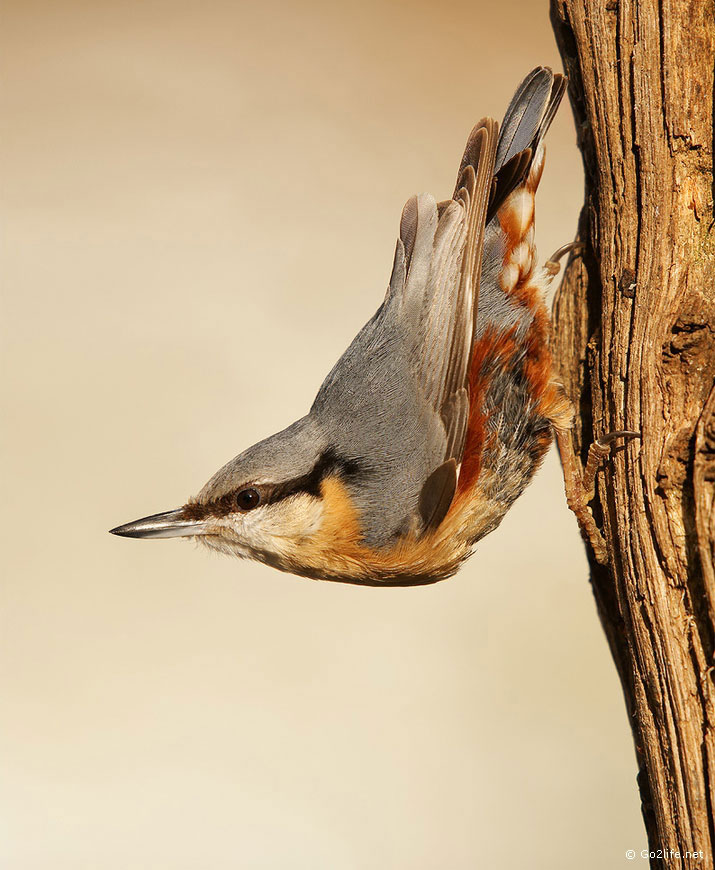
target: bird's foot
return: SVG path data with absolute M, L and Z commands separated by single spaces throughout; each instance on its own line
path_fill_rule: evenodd
M 589 449 L 586 463 L 582 471 L 579 467 L 570 430 L 554 428 L 554 430 L 563 470 L 567 504 L 575 515 L 583 536 L 591 545 L 596 561 L 600 564 L 608 564 L 608 549 L 602 533 L 596 523 L 589 505 L 595 495 L 595 482 L 597 472 L 612 449 L 613 443 L 619 439 L 641 438 L 640 433 L 624 430 L 610 432 L 593 442 Z

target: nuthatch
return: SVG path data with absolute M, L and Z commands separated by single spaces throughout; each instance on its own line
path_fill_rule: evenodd
M 479 539 L 495 529 L 537 470 L 556 430 L 562 448 L 574 414 L 555 373 L 548 347 L 549 319 L 543 298 L 550 271 L 537 268 L 534 241 L 534 198 L 544 164 L 543 139 L 564 93 L 565 78 L 544 67 L 533 70 L 517 89 L 500 126 L 489 117 L 477 123 L 469 137 L 452 199 L 438 203 L 427 193 L 412 197 L 404 207 L 389 286 L 384 302 L 331 370 L 306 416 L 230 460 L 184 507 L 114 528 L 114 535 L 143 538 L 194 536 L 213 549 L 309 577 L 370 585 L 428 584 L 454 573 Z M 584 527 L 594 523 L 586 506 L 586 489 L 573 467 L 570 502 Z

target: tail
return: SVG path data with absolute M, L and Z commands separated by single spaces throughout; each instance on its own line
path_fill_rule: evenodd
M 566 80 L 543 66 L 532 71 L 518 88 L 506 112 L 498 140 L 495 167 L 495 186 L 490 201 L 484 237 L 482 267 L 470 370 L 470 410 L 464 455 L 459 478 L 459 492 L 467 491 L 478 482 L 486 498 L 513 500 L 527 483 L 551 441 L 550 423 L 564 420 L 572 412 L 554 376 L 548 345 L 549 319 L 543 299 L 543 270 L 537 269 L 534 241 L 534 199 L 545 161 L 542 141 L 563 96 Z M 483 466 L 499 484 L 492 494 L 488 480 L 479 476 Z
M 511 159 L 528 148 L 534 152 L 550 125 L 561 101 L 566 83 L 565 77 L 559 74 L 554 75 L 549 68 L 540 67 L 533 70 L 523 81 L 517 90 L 505 114 L 501 127 L 497 149 L 496 166 L 497 173 Z
M 490 326 L 500 332 L 506 327 L 519 326 L 519 332 L 526 331 L 531 320 L 530 309 L 534 294 L 526 289 L 537 291 L 535 271 L 536 252 L 533 240 L 534 199 L 543 168 L 544 152 L 542 141 L 553 119 L 564 93 L 567 79 L 543 66 L 532 71 L 519 86 L 506 112 L 500 131 L 495 164 L 496 184 L 489 208 L 485 233 L 476 330 L 476 338 Z

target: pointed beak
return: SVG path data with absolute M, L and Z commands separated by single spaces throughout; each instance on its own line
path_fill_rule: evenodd
M 204 521 L 195 519 L 187 519 L 184 513 L 184 508 L 179 509 L 150 516 L 113 528 L 110 533 L 118 536 L 136 538 L 163 538 L 202 535 L 206 530 L 207 525 Z

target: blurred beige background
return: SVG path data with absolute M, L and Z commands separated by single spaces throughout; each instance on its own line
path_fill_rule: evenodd
M 540 62 L 560 68 L 544 2 L 266 2 L 8 2 L 3 20 L 3 314 L 5 465 L 2 667 L 2 825 L 0 865 L 4 870 L 222 870 L 228 868 L 339 870 L 431 870 L 597 868 L 626 866 L 625 849 L 643 847 L 632 746 L 620 690 L 592 602 L 580 540 L 564 502 L 558 467 L 553 455 L 521 501 L 456 578 L 428 588 L 382 590 L 316 583 L 215 556 L 179 541 L 143 542 L 112 538 L 106 529 L 142 515 L 178 506 L 233 454 L 305 413 L 324 375 L 383 298 L 402 204 L 415 191 L 449 195 L 467 132 L 483 113 L 500 117 L 521 75 Z M 582 194 L 581 170 L 569 108 L 554 123 L 538 207 L 538 241 L 543 257 L 572 237 Z

